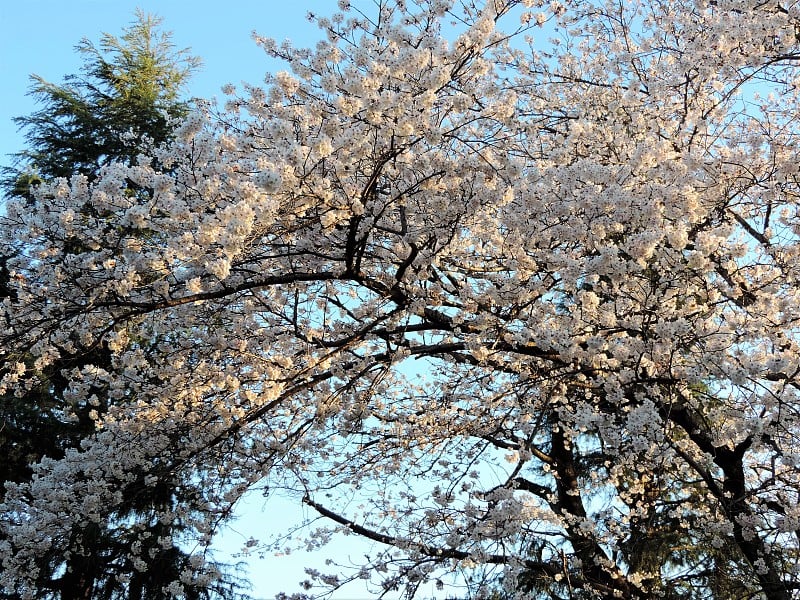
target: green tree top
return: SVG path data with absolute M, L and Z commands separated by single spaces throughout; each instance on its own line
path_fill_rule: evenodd
M 27 195 L 31 183 L 37 180 L 31 173 L 43 179 L 70 176 L 79 172 L 92 178 L 103 165 L 116 160 L 130 162 L 143 150 L 141 140 L 144 136 L 157 145 L 168 139 L 171 130 L 167 120 L 183 115 L 188 108 L 188 102 L 181 99 L 190 75 L 200 66 L 200 60 L 185 49 L 176 49 L 171 33 L 160 30 L 161 19 L 137 10 L 135 19 L 119 37 L 105 32 L 98 45 L 84 38 L 75 48 L 85 59 L 80 73 L 66 76 L 60 85 L 33 74 L 30 92 L 41 107 L 30 115 L 14 119 L 24 133 L 28 148 L 16 155 L 16 165 L 6 169 L 3 185 L 8 195 Z

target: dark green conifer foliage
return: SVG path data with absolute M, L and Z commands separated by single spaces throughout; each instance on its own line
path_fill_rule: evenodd
M 41 107 L 31 114 L 14 119 L 26 136 L 27 148 L 15 156 L 17 165 L 6 170 L 4 184 L 7 195 L 28 195 L 30 184 L 58 177 L 70 177 L 77 173 L 93 178 L 101 167 L 113 161 L 132 162 L 148 142 L 157 145 L 168 139 L 171 131 L 170 120 L 185 115 L 189 105 L 182 97 L 189 78 L 201 63 L 185 49 L 177 50 L 171 41 L 171 34 L 159 29 L 160 19 L 137 11 L 135 21 L 119 36 L 104 33 L 98 45 L 85 38 L 75 48 L 83 58 L 82 72 L 66 76 L 62 84 L 53 83 L 33 74 L 30 93 Z
M 47 202 L 34 196 L 35 186 L 45 181 L 82 174 L 93 180 L 104 166 L 116 161 L 132 163 L 139 154 L 170 139 L 173 123 L 190 109 L 190 102 L 184 99 L 185 86 L 200 62 L 187 51 L 174 48 L 170 33 L 160 29 L 161 19 L 138 11 L 134 22 L 119 36 L 103 34 L 98 45 L 84 38 L 76 48 L 83 58 L 81 73 L 69 75 L 58 85 L 33 75 L 30 93 L 38 101 L 39 110 L 15 120 L 25 134 L 27 148 L 15 155 L 15 165 L 3 169 L 2 189 L 3 195 L 27 197 L 30 202 Z M 49 589 L 48 599 L 153 600 L 168 597 L 165 587 L 179 578 L 191 559 L 178 543 L 185 525 L 181 522 L 163 523 L 157 515 L 172 505 L 179 494 L 191 493 L 191 483 L 165 478 L 154 487 L 134 482 L 125 491 L 126 501 L 112 523 L 87 522 L 81 530 L 72 532 L 70 557 L 54 553 L 43 558 L 39 564 L 41 589 Z M 34 464 L 47 458 L 58 459 L 96 430 L 92 410 L 102 414 L 112 401 L 101 386 L 91 386 L 90 399 L 70 400 L 65 395 L 67 383 L 61 372 L 90 365 L 101 368 L 109 367 L 112 355 L 106 347 L 84 347 L 75 339 L 75 352 L 65 353 L 57 363 L 39 374 L 40 384 L 21 396 L 10 393 L 0 397 L 0 477 L 7 485 L 31 479 Z M 224 574 L 216 586 L 185 585 L 185 597 L 192 600 L 241 598 L 241 582 L 226 565 L 211 563 Z M 14 275 L 7 267 L 8 257 L 0 257 L 0 300 L 14 301 L 8 282 Z M 151 526 L 147 537 L 126 525 L 131 514 L 148 515 Z M 15 361 L 29 363 L 26 357 L 0 355 L 0 374 L 5 373 Z M 134 564 L 131 547 L 142 546 L 137 555 L 145 558 L 146 568 Z M 5 495 L 5 486 L 0 484 L 0 502 Z M 131 193 L 148 194 L 148 190 L 137 189 Z

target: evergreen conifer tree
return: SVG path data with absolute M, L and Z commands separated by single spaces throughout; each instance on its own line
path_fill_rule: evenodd
M 104 33 L 98 45 L 85 38 L 75 47 L 84 60 L 80 73 L 68 75 L 60 85 L 34 75 L 30 93 L 41 106 L 33 114 L 16 118 L 29 147 L 15 155 L 15 165 L 4 169 L 3 191 L 7 197 L 22 196 L 33 202 L 46 202 L 47 198 L 35 198 L 34 187 L 42 182 L 81 175 L 92 181 L 112 162 L 134 163 L 138 155 L 170 139 L 174 122 L 188 112 L 191 102 L 182 98 L 189 78 L 201 63 L 186 49 L 176 50 L 169 33 L 160 29 L 161 19 L 137 10 L 135 21 L 118 36 Z M 83 527 L 72 532 L 72 546 L 82 550 L 65 556 L 55 551 L 44 556 L 39 563 L 41 589 L 49 590 L 48 597 L 66 599 L 154 599 L 164 597 L 169 583 L 178 579 L 189 565 L 189 555 L 180 548 L 181 521 L 164 522 L 158 516 L 172 507 L 180 493 L 191 493 L 190 483 L 170 480 L 147 487 L 148 493 L 126 498 L 115 523 L 107 527 L 87 520 Z M 113 402 L 100 380 L 87 385 L 81 395 L 70 389 L 63 373 L 79 371 L 87 365 L 110 367 L 110 354 L 106 346 L 85 347 L 76 340 L 70 340 L 73 350 L 37 375 L 39 384 L 22 396 L 7 394 L 0 399 L 0 455 L 7 458 L 0 463 L 1 482 L 12 484 L 30 480 L 39 461 L 62 458 L 94 432 L 96 420 Z M 185 598 L 238 598 L 241 583 L 230 572 L 219 577 L 218 584 L 208 587 L 187 582 Z M 132 561 L 130 547 L 140 539 L 141 531 L 124 525 L 134 513 L 149 522 L 148 547 L 141 554 L 150 560 Z M 6 256 L 0 258 L 0 300 L 11 295 Z M 221 571 L 223 566 L 209 560 L 208 572 Z M 130 183 L 130 194 L 151 193 Z M 0 502 L 5 497 L 5 487 L 0 484 Z

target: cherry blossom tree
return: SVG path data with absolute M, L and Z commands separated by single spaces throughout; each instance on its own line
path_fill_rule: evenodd
M 21 597 L 37 597 L 38 558 L 49 552 L 81 553 L 80 528 L 92 523 L 112 524 L 121 507 L 168 482 L 181 482 L 180 505 L 116 522 L 147 540 L 153 524 L 184 520 L 198 543 L 189 566 L 164 592 L 180 598 L 184 585 L 214 581 L 203 552 L 244 493 L 257 487 L 294 494 L 332 528 L 380 543 L 353 573 L 309 573 L 312 583 L 335 588 L 352 576 L 413 595 L 421 583 L 463 576 L 472 596 L 496 594 L 540 598 L 797 598 L 800 587 L 800 426 L 798 106 L 798 5 L 757 0 L 594 2 L 399 0 L 340 4 L 341 15 L 316 18 L 324 38 L 311 51 L 258 38 L 265 51 L 289 64 L 263 87 L 229 88 L 227 104 L 190 115 L 172 142 L 133 165 L 110 164 L 91 185 L 81 176 L 40 186 L 36 205 L 10 204 L 1 228 L 12 288 L 4 303 L 4 389 L 24 393 L 52 363 L 105 346 L 112 352 L 109 364 L 61 368 L 73 398 L 100 388 L 114 403 L 94 418 L 96 433 L 59 460 L 43 459 L 30 482 L 9 486 L 2 507 L 2 586 Z M 307 543 L 321 546 L 330 532 L 314 530 Z M 143 546 L 132 541 L 128 552 L 134 563 Z

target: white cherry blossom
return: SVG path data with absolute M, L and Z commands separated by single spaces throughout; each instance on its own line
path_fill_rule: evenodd
M 13 294 L 3 300 L 3 390 L 21 394 L 54 367 L 69 381 L 63 418 L 81 401 L 92 405 L 96 433 L 60 460 L 43 460 L 29 483 L 9 485 L 0 521 L 1 586 L 22 598 L 46 597 L 35 581 L 47 555 L 82 551 L 79 533 L 87 521 L 108 521 L 145 536 L 149 525 L 126 512 L 126 501 L 162 481 L 192 482 L 185 502 L 152 519 L 185 522 L 199 554 L 165 593 L 179 598 L 186 582 L 214 580 L 201 555 L 247 489 L 287 491 L 338 529 L 384 544 L 352 572 L 313 573 L 308 585 L 335 587 L 350 577 L 370 579 L 378 591 L 403 586 L 412 596 L 422 583 L 468 571 L 476 583 L 463 594 L 479 597 L 501 589 L 521 597 L 651 598 L 677 588 L 698 599 L 727 584 L 735 595 L 790 600 L 799 590 L 797 509 L 800 486 L 800 242 L 797 62 L 798 6 L 747 0 L 664 2 L 399 1 L 378 3 L 340 2 L 341 17 L 319 19 L 322 42 L 310 51 L 258 37 L 264 51 L 287 62 L 266 87 L 227 88 L 228 104 L 190 115 L 170 144 L 134 166 L 112 165 L 91 185 L 81 178 L 42 185 L 35 203 L 9 203 L 0 234 Z M 108 347 L 112 364 L 70 369 L 70 357 Z M 310 530 L 308 547 L 323 545 L 331 530 Z M 136 542 L 130 542 L 130 565 L 138 566 Z M 112 400 L 100 411 L 99 393 Z

